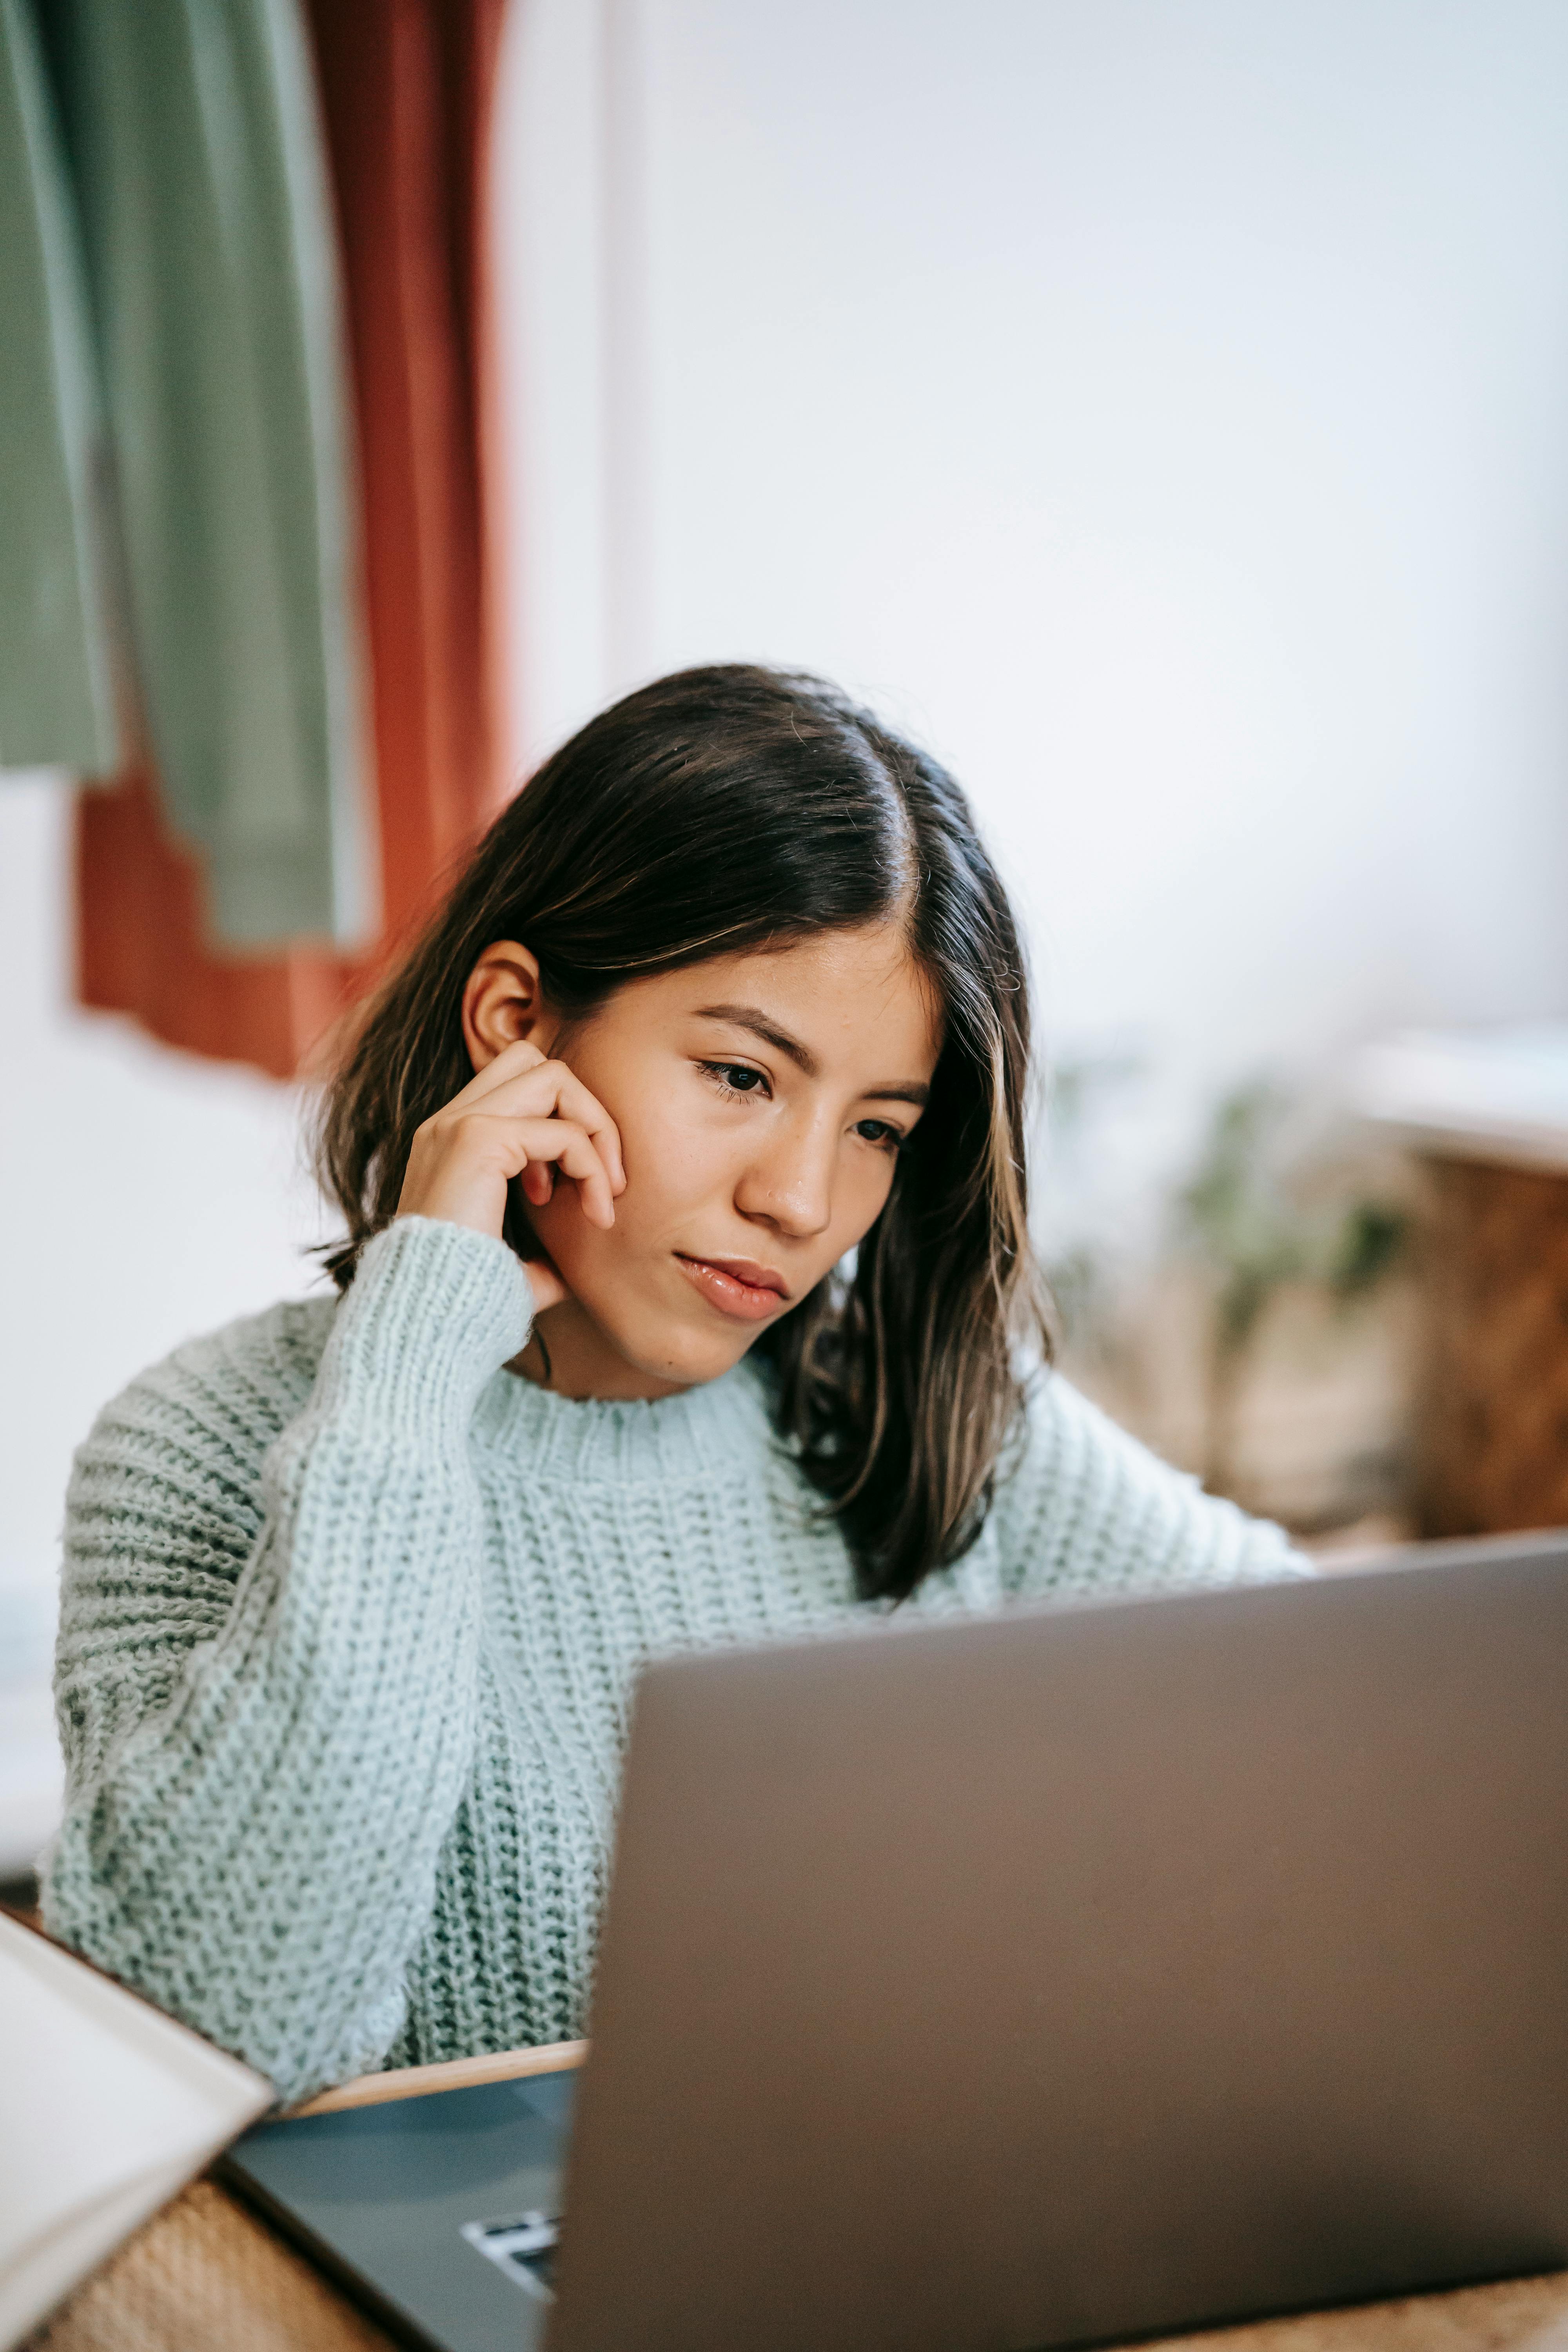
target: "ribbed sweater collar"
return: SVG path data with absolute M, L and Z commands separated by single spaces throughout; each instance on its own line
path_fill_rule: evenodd
M 503 1369 L 485 1386 L 473 1423 L 473 1436 L 481 1445 L 520 1453 L 532 1477 L 566 1477 L 575 1481 L 679 1480 L 710 1476 L 764 1448 L 772 1435 L 763 1370 L 744 1360 L 720 1379 L 658 1401 L 576 1401 L 551 1392 Z

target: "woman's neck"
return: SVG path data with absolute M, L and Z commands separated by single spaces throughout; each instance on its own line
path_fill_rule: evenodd
M 575 1299 L 567 1299 L 537 1316 L 526 1347 L 508 1363 L 507 1369 L 540 1387 L 576 1401 L 651 1401 L 679 1393 L 689 1384 L 663 1379 L 630 1362 L 611 1345 L 598 1326 Z

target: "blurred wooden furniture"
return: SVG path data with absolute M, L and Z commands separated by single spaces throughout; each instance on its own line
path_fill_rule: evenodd
M 26 2352 L 394 2352 L 394 2340 L 245 2206 L 212 2179 L 194 2183 L 78 2293 L 33 2340 Z M 1568 2352 L 1568 2273 L 1164 2339 L 1167 2352 Z M 579 2063 L 585 2045 L 578 2043 L 363 2079 L 311 2103 L 311 2111 L 376 2102 L 401 2082 L 404 2095 Z
M 1426 1312 L 1416 1384 L 1412 1503 L 1419 1534 L 1441 1538 L 1568 1526 L 1568 1027 L 1541 1024 L 1526 1029 L 1397 1040 L 1363 1055 L 1356 1086 L 1363 1109 L 1407 1140 L 1425 1161 L 1429 1207 L 1420 1269 Z
M 1430 1157 L 1431 1220 L 1425 1270 L 1426 1348 L 1417 1391 L 1415 1503 L 1418 1528 L 1426 1536 L 1454 1536 L 1568 1525 L 1568 1170 L 1533 1169 L 1435 1154 Z

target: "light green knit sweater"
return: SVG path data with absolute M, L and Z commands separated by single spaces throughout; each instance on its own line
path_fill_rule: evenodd
M 638 1663 L 658 1652 L 802 1633 L 863 1615 L 841 1538 L 771 1430 L 761 1373 L 744 1363 L 713 1384 L 655 1403 L 570 1402 L 501 1369 L 524 1343 L 531 1298 L 519 1263 L 500 1243 L 446 1223 L 407 1219 L 372 1242 L 347 1297 L 284 1305 L 181 1349 L 106 1409 L 79 1456 L 70 1492 L 57 1694 L 70 1777 L 66 1822 L 46 1873 L 45 1917 L 58 1934 L 271 2076 L 289 2098 L 359 2071 L 566 2037 L 583 2030 L 632 1683 Z M 1054 1375 L 1040 1384 L 1023 1447 L 977 1546 L 906 1605 L 923 1613 L 988 1610 L 1014 1596 L 1072 1596 L 1282 1576 L 1298 1565 L 1282 1538 L 1159 1464 Z

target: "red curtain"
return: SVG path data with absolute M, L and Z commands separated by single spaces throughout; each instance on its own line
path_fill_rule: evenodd
M 307 0 L 338 214 L 357 428 L 384 915 L 381 940 L 353 958 L 306 942 L 262 957 L 226 954 L 209 936 L 196 858 L 166 831 L 147 774 L 78 795 L 78 989 L 85 1005 L 132 1013 L 166 1042 L 206 1055 L 248 1061 L 281 1077 L 295 1075 L 336 1014 L 362 991 L 386 950 L 432 903 L 444 873 L 483 827 L 504 797 L 496 655 L 500 596 L 486 198 L 490 115 L 504 0 Z

